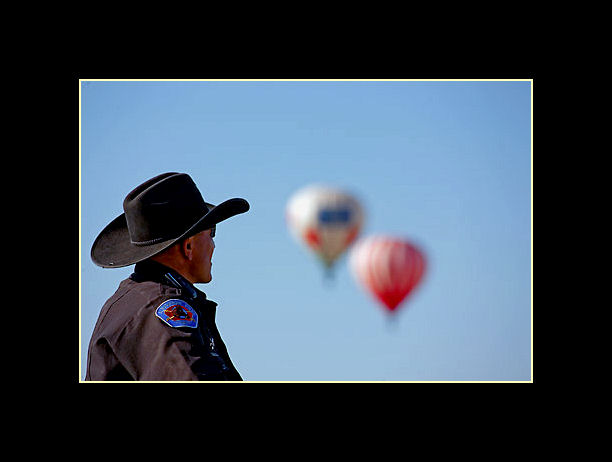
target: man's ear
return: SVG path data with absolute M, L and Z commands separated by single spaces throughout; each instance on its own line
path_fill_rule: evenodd
M 193 247 L 192 238 L 190 237 L 185 239 L 184 239 L 181 244 L 181 249 L 183 256 L 189 260 L 193 259 L 192 258 L 192 251 Z

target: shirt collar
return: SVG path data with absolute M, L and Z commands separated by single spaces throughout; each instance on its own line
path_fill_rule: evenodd
M 206 298 L 206 294 L 198 289 L 177 271 L 151 259 L 136 263 L 134 271 L 129 278 L 137 282 L 148 281 L 154 281 L 173 286 L 180 289 L 188 297 L 194 299 L 199 298 L 214 303 Z

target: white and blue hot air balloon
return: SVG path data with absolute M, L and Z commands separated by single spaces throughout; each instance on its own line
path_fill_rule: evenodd
M 294 238 L 317 256 L 321 260 L 329 275 L 334 264 L 337 260 L 355 240 L 361 231 L 364 219 L 364 213 L 361 204 L 352 194 L 334 187 L 319 185 L 310 185 L 297 191 L 289 198 L 286 208 L 286 218 L 287 224 Z

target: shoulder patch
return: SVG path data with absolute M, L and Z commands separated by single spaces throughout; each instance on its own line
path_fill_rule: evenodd
M 155 315 L 165 323 L 172 327 L 185 327 L 196 328 L 198 324 L 198 316 L 196 311 L 185 301 L 178 299 L 171 299 L 162 303 L 155 311 Z

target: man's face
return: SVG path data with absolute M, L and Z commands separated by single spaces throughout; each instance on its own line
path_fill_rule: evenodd
M 211 268 L 212 264 L 211 260 L 215 245 L 213 238 L 211 235 L 211 229 L 207 229 L 191 237 L 192 252 L 191 273 L 195 283 L 209 283 L 212 279 Z

